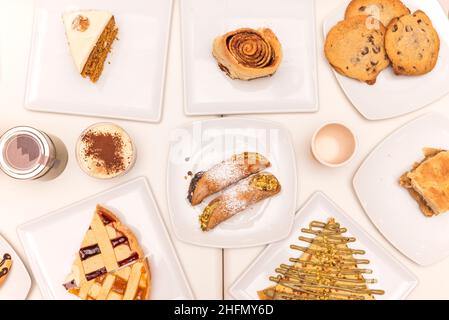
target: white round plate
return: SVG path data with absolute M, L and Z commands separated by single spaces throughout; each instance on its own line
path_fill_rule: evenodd
M 4 238 L 0 236 L 0 261 L 3 256 L 3 254 L 7 253 L 11 255 L 12 259 L 12 267 L 5 281 L 0 288 L 0 300 L 22 300 L 26 299 L 30 290 L 32 284 L 30 276 L 24 264 L 16 252 Z

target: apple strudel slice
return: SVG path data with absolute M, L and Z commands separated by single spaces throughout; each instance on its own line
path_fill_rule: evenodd
M 421 210 L 425 216 L 430 217 L 449 211 L 449 151 L 431 148 L 424 148 L 423 153 L 425 157 L 423 161 L 417 163 L 413 166 L 412 170 L 402 175 L 399 181 L 400 185 L 407 189 L 412 197 L 418 204 Z

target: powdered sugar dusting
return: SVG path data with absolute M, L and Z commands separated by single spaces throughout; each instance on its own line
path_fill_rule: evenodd
M 270 162 L 264 157 L 256 153 L 249 153 L 245 152 L 245 153 L 237 155 L 213 167 L 205 173 L 204 177 L 206 178 L 220 189 L 228 186 L 251 174 L 259 172 L 270 166 Z
M 236 213 L 242 211 L 248 207 L 248 201 L 245 197 L 245 194 L 251 189 L 250 182 L 252 176 L 241 181 L 233 187 L 225 191 L 222 196 L 225 207 L 229 212 Z
M 271 192 L 265 192 L 265 195 L 256 197 L 253 192 L 255 190 L 255 186 L 252 183 L 253 179 L 257 178 L 257 174 L 242 180 L 234 186 L 224 191 L 221 197 L 225 207 L 228 212 L 237 213 L 244 210 L 250 206 L 260 201 L 277 193 L 277 192 L 269 193 Z M 267 173 L 261 173 L 260 176 L 265 175 L 272 175 Z

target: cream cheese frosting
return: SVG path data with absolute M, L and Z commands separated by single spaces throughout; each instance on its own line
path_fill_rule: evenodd
M 74 61 L 78 71 L 81 74 L 88 59 L 104 30 L 113 16 L 112 13 L 105 11 L 90 10 L 86 11 L 74 11 L 63 13 L 63 21 L 65 26 L 65 30 L 70 50 Z

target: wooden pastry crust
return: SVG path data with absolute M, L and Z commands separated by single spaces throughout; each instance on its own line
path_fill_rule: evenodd
M 233 79 L 249 80 L 273 75 L 277 70 L 282 61 L 283 56 L 282 47 L 278 39 L 271 29 L 267 28 L 254 29 L 248 28 L 243 28 L 229 32 L 215 39 L 212 52 L 218 63 L 220 69 Z
M 426 74 L 434 69 L 438 59 L 440 47 L 440 40 L 437 32 L 434 28 L 430 19 L 424 12 L 419 10 L 414 13 L 393 19 L 388 26 L 385 37 L 385 48 L 394 70 L 396 74 L 413 76 Z
M 340 22 L 330 30 L 326 38 L 324 51 L 327 59 L 332 67 L 339 73 L 345 76 L 365 82 L 371 85 L 375 83 L 379 73 L 390 65 L 385 49 L 384 44 L 385 27 L 378 21 L 370 17 L 364 16 L 356 16 Z
M 347 19 L 355 16 L 364 15 L 372 16 L 381 22 L 384 26 L 388 26 L 392 19 L 406 15 L 410 13 L 410 10 L 399 0 L 352 0 L 348 6 L 345 13 L 345 19 Z
M 204 210 L 202 215 L 199 218 L 200 226 L 203 231 L 208 231 L 214 228 L 219 224 L 258 202 L 278 194 L 281 190 L 281 185 L 275 176 L 269 173 L 262 172 L 249 177 L 241 181 L 228 189 L 220 196 L 211 201 Z
M 189 187 L 188 196 L 188 200 L 192 205 L 196 205 L 202 202 L 207 197 L 226 188 L 227 187 L 250 175 L 261 171 L 267 168 L 271 165 L 268 159 L 258 153 L 250 152 L 243 152 L 245 153 L 235 155 L 229 159 L 213 167 L 205 172 L 198 172 L 192 179 Z

